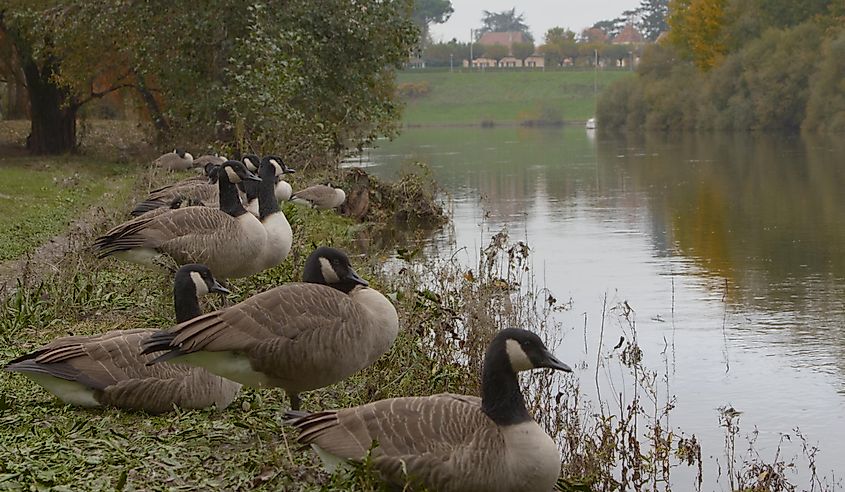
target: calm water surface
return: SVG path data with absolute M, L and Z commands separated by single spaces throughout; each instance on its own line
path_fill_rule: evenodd
M 626 300 L 635 311 L 636 334 L 649 368 L 670 374 L 670 393 L 677 397 L 670 424 L 701 438 L 705 461 L 706 489 L 728 489 L 725 479 L 716 484 L 715 457 L 723 464 L 724 431 L 719 425 L 718 408 L 728 405 L 741 412 L 742 435 L 760 430 L 755 447 L 770 462 L 782 434 L 792 434 L 795 426 L 822 450 L 816 460 L 821 473 L 845 475 L 845 192 L 845 143 L 835 140 L 741 134 L 614 136 L 591 135 L 578 126 L 553 129 L 479 128 L 407 129 L 398 140 L 381 142 L 362 159 L 377 174 L 394 177 L 409 161 L 427 161 L 451 199 L 454 226 L 433 238 L 429 253 L 447 255 L 464 246 L 466 265 L 473 265 L 491 235 L 506 227 L 512 239 L 528 241 L 540 279 L 560 299 L 572 298 L 573 308 L 558 315 L 565 337 L 558 356 L 581 369 L 577 374 L 585 391 L 594 386 L 596 352 L 612 358 L 618 337 L 634 335 L 613 311 L 606 316 L 604 338 L 599 338 L 604 296 L 611 307 Z M 614 394 L 609 385 L 626 377 L 610 363 L 602 378 L 602 395 Z M 785 444 L 786 459 L 800 453 L 799 444 Z M 805 485 L 807 475 L 791 479 Z M 745 450 L 744 438 L 736 448 Z

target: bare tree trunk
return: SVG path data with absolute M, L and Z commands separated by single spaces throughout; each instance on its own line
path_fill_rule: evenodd
M 24 119 L 28 118 L 28 101 L 26 89 L 23 85 L 19 84 L 14 78 L 7 82 L 7 106 L 4 118 L 8 120 L 19 119 Z
M 137 84 L 136 88 L 148 110 L 149 114 L 157 133 L 157 139 L 162 142 L 170 132 L 170 128 L 168 123 L 162 112 L 157 100 L 147 87 L 144 77 L 141 75 L 137 75 Z
M 48 60 L 40 70 L 34 60 L 30 58 L 24 58 L 22 65 L 27 84 L 27 88 L 29 96 L 31 116 L 31 132 L 27 140 L 27 147 L 34 154 L 58 154 L 75 151 L 77 146 L 76 133 L 76 119 L 79 105 L 65 89 L 55 84 L 53 80 L 54 68 L 52 61 Z

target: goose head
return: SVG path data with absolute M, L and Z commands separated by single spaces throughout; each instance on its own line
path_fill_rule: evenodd
M 174 153 L 178 155 L 179 157 L 187 160 L 192 162 L 193 160 L 193 156 L 185 150 L 181 148 L 178 147 L 174 149 Z
M 274 167 L 276 177 L 280 176 L 284 174 L 295 173 L 295 169 L 289 167 L 284 163 L 283 159 L 277 156 L 273 155 L 266 155 L 262 161 L 266 160 Z
M 571 373 L 571 368 L 557 359 L 536 334 L 526 330 L 510 328 L 499 331 L 491 342 L 485 354 L 482 369 L 482 411 L 498 425 L 511 425 L 531 421 L 532 417 L 526 408 L 517 375 L 518 372 L 541 368 L 549 368 Z
M 507 361 L 507 369 L 514 373 L 533 369 L 548 368 L 565 372 L 572 372 L 571 368 L 556 358 L 535 333 L 526 330 L 510 328 L 502 330 L 495 336 L 489 347 L 485 357 L 485 366 L 494 365 L 504 369 Z
M 193 286 L 193 290 L 196 297 L 200 297 L 212 292 L 224 294 L 230 294 L 231 292 L 220 284 L 214 277 L 207 266 L 200 264 L 186 264 L 177 270 L 174 281 L 174 289 L 178 289 Z
M 204 172 L 207 177 L 208 177 L 209 183 L 214 184 L 217 182 L 221 165 L 210 163 L 205 165 Z
M 220 177 L 225 176 L 228 181 L 232 183 L 238 183 L 244 181 L 261 181 L 261 179 L 248 169 L 242 162 L 234 160 L 230 160 L 221 165 L 221 169 L 219 173 Z
M 352 267 L 348 257 L 345 253 L 337 249 L 323 246 L 316 249 L 306 260 L 303 276 L 303 282 L 323 284 L 348 293 L 358 286 L 368 287 L 368 282 L 359 276 Z
M 261 160 L 257 155 L 251 154 L 246 154 L 241 159 L 246 168 L 252 172 L 256 172 L 259 168 Z

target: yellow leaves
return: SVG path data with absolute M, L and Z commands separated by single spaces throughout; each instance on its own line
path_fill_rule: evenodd
M 669 6 L 670 11 L 668 22 L 670 27 L 669 38 L 670 42 L 691 58 L 699 69 L 706 71 L 718 64 L 724 56 L 727 51 L 724 41 L 725 11 L 726 0 L 671 0 Z

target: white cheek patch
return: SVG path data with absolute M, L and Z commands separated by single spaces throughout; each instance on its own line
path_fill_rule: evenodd
M 271 159 L 270 162 L 273 165 L 275 169 L 275 175 L 278 176 L 284 174 L 282 168 L 275 159 Z
M 230 167 L 226 167 L 225 170 L 228 177 L 229 182 L 233 183 L 237 183 L 241 182 L 241 179 L 234 170 Z
M 207 284 L 198 272 L 191 272 L 190 275 L 196 289 L 197 298 L 208 294 L 209 290 Z
M 253 172 L 257 170 L 257 165 L 251 161 L 253 160 L 249 158 L 244 158 L 243 161 L 246 166 L 249 170 Z
M 521 347 L 520 343 L 512 339 L 506 340 L 506 350 L 512 369 L 516 372 L 533 369 L 535 367 L 528 356 Z
M 321 270 L 323 276 L 327 283 L 336 283 L 340 281 L 340 279 L 328 259 L 322 257 L 318 259 L 320 260 Z

